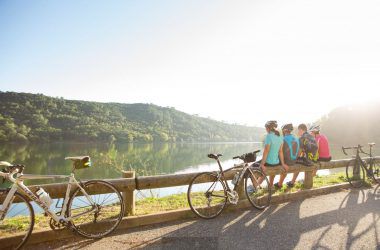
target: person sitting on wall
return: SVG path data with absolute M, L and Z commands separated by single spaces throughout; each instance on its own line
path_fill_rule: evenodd
M 284 141 L 283 145 L 283 149 L 284 161 L 287 166 L 291 166 L 295 164 L 299 153 L 300 146 L 299 139 L 295 137 L 292 133 L 293 129 L 293 125 L 294 124 L 290 123 L 282 126 L 282 132 Z M 281 189 L 283 184 L 284 179 L 285 179 L 287 174 L 285 173 L 284 173 L 280 175 L 280 178 L 279 182 L 274 185 L 276 188 Z
M 267 134 L 264 141 L 264 147 L 262 159 L 259 163 L 261 168 L 264 173 L 266 172 L 266 167 L 273 167 L 282 165 L 286 172 L 289 168 L 284 161 L 283 148 L 282 150 L 283 145 L 283 141 L 282 137 L 277 129 L 277 121 L 268 121 L 265 125 L 266 130 Z M 275 175 L 271 175 L 269 179 L 269 184 L 271 188 L 273 185 Z M 260 183 L 264 180 L 260 179 L 259 182 Z
M 298 134 L 299 138 L 300 146 L 299 156 L 296 163 L 300 163 L 306 166 L 310 166 L 313 165 L 313 161 L 316 162 L 318 158 L 318 147 L 315 139 L 312 135 L 307 132 L 307 126 L 304 124 L 300 124 L 298 127 Z M 291 181 L 287 182 L 287 186 L 289 187 L 293 187 L 297 178 L 299 174 L 299 172 L 295 172 Z
M 330 149 L 328 140 L 326 136 L 320 133 L 320 126 L 318 125 L 314 125 L 316 126 L 311 126 L 309 130 L 311 134 L 312 135 L 313 135 L 316 141 L 318 148 L 318 161 L 327 162 L 331 161 L 332 158 L 330 154 Z

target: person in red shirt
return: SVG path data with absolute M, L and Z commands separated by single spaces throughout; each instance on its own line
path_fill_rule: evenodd
M 330 149 L 328 140 L 326 136 L 322 134 L 320 134 L 320 126 L 318 125 L 313 125 L 315 126 L 311 126 L 309 130 L 314 137 L 315 137 L 318 147 L 318 161 L 322 161 L 327 162 L 331 160 L 332 158 L 330 154 Z

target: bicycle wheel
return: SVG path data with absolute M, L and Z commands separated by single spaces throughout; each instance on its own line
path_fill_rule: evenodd
M 355 159 L 349 161 L 346 167 L 346 173 L 347 179 L 351 185 L 352 187 L 357 188 L 361 187 L 364 184 L 365 180 L 365 171 L 363 167 L 361 166 L 360 162 Z
M 0 238 L 10 236 L 17 236 L 14 238 L 12 238 L 11 246 L 1 246 L 4 247 L 8 247 L 11 249 L 19 249 L 25 244 L 32 232 L 34 225 L 34 211 L 28 200 L 20 193 L 16 192 L 12 203 L 9 207 L 2 221 L 0 221 Z M 4 200 L 9 192 L 8 190 L 7 190 L 0 193 L 0 199 L 1 203 L 0 208 L 2 211 Z
M 188 189 L 187 195 L 189 204 L 192 211 L 198 216 L 205 219 L 209 219 L 214 218 L 220 214 L 224 208 L 227 202 L 227 195 L 225 185 L 222 180 L 218 178 L 216 174 L 211 172 L 207 172 L 205 173 L 201 173 L 195 176 L 191 182 Z
M 376 160 L 372 159 L 372 173 L 373 173 L 371 177 L 373 178 L 374 182 L 380 184 L 380 162 Z
M 256 208 L 262 210 L 269 206 L 271 199 L 271 190 L 268 179 L 264 173 L 260 169 L 248 168 L 246 172 L 244 177 L 245 185 L 245 189 L 246 195 L 251 204 Z
M 71 221 L 71 226 L 81 235 L 88 238 L 101 238 L 109 234 L 117 228 L 121 221 L 124 214 L 124 204 L 123 199 L 119 191 L 111 184 L 105 181 L 96 180 L 87 182 L 82 186 L 86 194 L 79 188 L 75 191 L 69 199 L 67 217 L 73 217 Z M 95 204 L 93 205 L 87 196 L 88 195 Z

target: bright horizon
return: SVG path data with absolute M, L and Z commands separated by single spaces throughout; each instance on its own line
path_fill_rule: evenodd
M 180 2 L 176 1 L 113 1 L 113 6 L 101 1 L 32 1 L 0 1 L 0 91 L 41 93 L 50 96 L 79 100 L 128 103 L 152 103 L 157 105 L 174 107 L 178 110 L 232 123 L 262 126 L 266 120 L 277 119 L 279 123 L 292 122 L 296 124 L 313 122 L 336 107 L 361 102 L 378 100 L 377 86 L 380 82 L 380 33 L 376 32 L 380 23 L 380 2 L 374 1 L 361 2 L 336 0 L 307 2 L 291 0 L 286 2 L 278 1 L 241 1 L 237 2 L 205 1 Z

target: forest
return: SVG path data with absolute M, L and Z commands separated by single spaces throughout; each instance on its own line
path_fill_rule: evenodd
M 321 124 L 321 132 L 327 135 L 332 143 L 343 145 L 355 145 L 360 144 L 365 145 L 369 142 L 380 142 L 380 129 L 377 127 L 380 123 L 380 102 L 373 102 L 371 103 L 350 105 L 341 107 L 334 109 L 328 114 L 320 119 L 317 123 Z
M 61 98 L 50 97 L 40 94 L 8 92 L 0 92 L 0 141 L 5 142 L 57 142 L 61 141 L 78 142 L 199 142 L 260 141 L 265 130 L 262 128 L 231 124 L 184 113 L 171 107 L 161 107 L 156 105 L 139 103 L 133 104 L 92 102 L 86 101 L 68 100 Z

